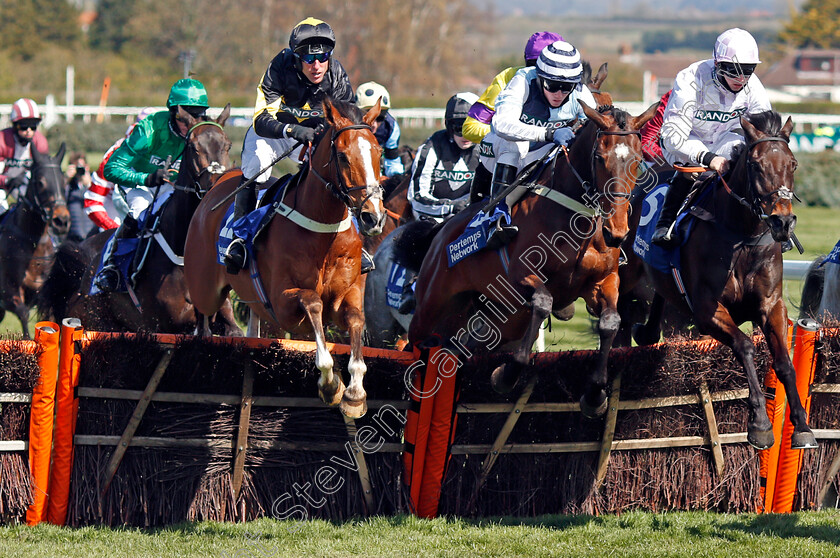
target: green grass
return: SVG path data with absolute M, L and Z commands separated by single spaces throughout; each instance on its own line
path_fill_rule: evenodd
M 522 520 L 510 518 L 475 521 L 460 519 L 422 520 L 411 516 L 379 517 L 336 523 L 317 521 L 288 523 L 265 519 L 246 524 L 197 523 L 152 530 L 93 528 L 68 529 L 51 526 L 0 528 L 0 545 L 4 557 L 97 557 L 101 556 L 162 557 L 218 557 L 307 556 L 354 557 L 431 556 L 435 557 L 500 556 L 564 556 L 587 557 L 623 556 L 722 557 L 819 557 L 840 556 L 840 513 L 836 510 L 785 515 L 737 515 L 696 512 L 662 513 L 631 512 L 620 516 L 548 516 Z

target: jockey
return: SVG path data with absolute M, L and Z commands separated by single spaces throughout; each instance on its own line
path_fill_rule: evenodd
M 15 191 L 23 193 L 29 180 L 28 171 L 32 165 L 31 148 L 45 153 L 49 150 L 46 137 L 37 128 L 41 120 L 38 106 L 32 99 L 22 98 L 12 103 L 11 116 L 12 127 L 0 131 L 0 195 L 0 215 L 9 209 L 6 197 L 7 193 Z
M 490 131 L 492 118 L 495 113 L 495 103 L 498 95 L 507 85 L 513 77 L 522 67 L 509 67 L 496 75 L 491 83 L 480 96 L 470 109 L 462 130 L 464 138 L 476 144 L 480 144 L 482 140 Z M 558 40 L 563 40 L 561 36 L 552 32 L 543 31 L 532 34 L 527 41 L 524 52 L 525 67 L 534 67 L 541 52 L 544 47 Z M 483 165 L 479 164 L 473 184 L 471 195 L 471 202 L 477 201 L 487 195 L 490 186 L 491 174 Z
M 235 200 L 233 221 L 239 220 L 255 208 L 257 184 L 264 184 L 271 175 L 271 165 L 279 155 L 293 156 L 299 153 L 301 147 L 313 142 L 323 122 L 322 102 L 328 96 L 334 100 L 353 101 L 354 94 L 345 70 L 338 60 L 331 59 L 336 42 L 334 31 L 326 22 L 309 16 L 296 25 L 290 34 L 289 48 L 283 50 L 272 59 L 258 86 L 253 122 L 246 134 L 242 151 L 242 185 L 251 180 L 249 185 L 238 190 Z M 225 255 L 224 261 L 228 273 L 237 274 L 247 262 L 244 240 L 234 236 Z
M 701 165 L 721 174 L 728 172 L 733 148 L 744 143 L 744 136 L 739 132 L 741 116 L 771 110 L 768 96 L 758 77 L 752 73 L 760 62 L 756 41 L 747 31 L 734 27 L 718 36 L 714 49 L 714 58 L 697 62 L 680 72 L 675 79 L 672 92 L 664 112 L 661 133 L 662 156 L 668 164 Z M 694 177 L 686 173 L 676 173 L 671 183 L 652 239 L 653 243 L 665 247 L 673 247 L 678 241 L 677 236 L 670 233 L 678 211 L 694 182 Z
M 570 127 L 575 121 L 585 121 L 586 117 L 581 107 L 581 101 L 594 109 L 597 104 L 588 88 L 581 84 L 583 69 L 579 53 L 573 45 L 563 41 L 556 41 L 542 50 L 535 67 L 520 69 L 497 98 L 491 131 L 482 141 L 480 148 L 481 162 L 488 169 L 493 168 L 492 194 L 499 194 L 511 184 L 522 167 L 545 156 L 554 144 L 562 146 L 568 145 L 575 135 Z M 518 232 L 517 226 L 503 225 L 501 217 L 487 242 L 490 249 L 497 248 L 506 243 Z M 508 194 L 500 209 L 507 210 L 524 194 L 524 190 L 516 190 Z
M 389 112 L 390 106 L 390 95 L 385 87 L 371 80 L 359 86 L 356 91 L 356 105 L 366 111 L 373 107 L 379 98 L 381 101 L 381 111 L 373 125 L 374 134 L 380 146 L 383 150 L 382 165 L 382 174 L 387 177 L 391 177 L 405 173 L 405 167 L 397 152 L 399 145 L 401 133 L 400 127 L 395 119 Z
M 419 148 L 411 170 L 411 178 L 407 195 L 416 219 L 426 219 L 441 222 L 446 220 L 468 205 L 470 184 L 478 164 L 478 155 L 474 144 L 461 135 L 461 130 L 470 107 L 479 99 L 474 93 L 464 92 L 452 96 L 447 102 L 444 121 L 445 129 L 436 132 Z
M 101 231 L 117 228 L 129 210 L 120 190 L 115 189 L 115 184 L 103 178 L 105 167 L 111 156 L 130 135 L 137 123 L 156 111 L 153 107 L 146 107 L 139 112 L 134 123 L 128 128 L 124 136 L 115 142 L 106 152 L 97 170 L 92 173 L 90 186 L 84 195 L 84 205 L 85 213 Z
M 113 152 L 104 168 L 104 178 L 128 189 L 125 197 L 130 210 L 114 235 L 114 244 L 123 239 L 135 237 L 139 231 L 138 217 L 158 197 L 163 197 L 173 190 L 172 183 L 176 180 L 189 129 L 186 123 L 178 118 L 178 106 L 195 118 L 203 117 L 209 106 L 206 89 L 200 81 L 186 78 L 177 81 L 171 88 L 166 105 L 168 110 L 159 111 L 138 122 L 127 139 Z M 97 289 L 104 292 L 113 292 L 119 285 L 120 273 L 113 259 L 113 248 L 96 280 Z M 168 159 L 171 166 L 165 169 Z

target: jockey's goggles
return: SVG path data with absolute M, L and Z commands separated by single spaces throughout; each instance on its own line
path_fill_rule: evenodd
M 206 112 L 206 108 L 202 107 L 197 107 L 180 105 L 184 110 L 194 118 L 199 118 L 205 116 Z M 177 109 L 176 107 L 175 116 L 176 120 L 182 121 L 181 120 L 177 113 Z
M 313 64 L 316 61 L 323 63 L 327 61 L 331 58 L 331 51 L 324 52 L 315 54 L 311 53 L 296 53 L 296 56 L 303 62 L 309 65 Z
M 720 74 L 734 79 L 738 79 L 743 77 L 748 78 L 753 74 L 756 68 L 756 64 L 740 64 L 732 62 L 719 62 L 718 67 Z
M 22 121 L 14 124 L 15 128 L 20 131 L 31 130 L 36 131 L 39 124 L 38 122 L 28 121 Z
M 556 93 L 560 91 L 568 93 L 575 89 L 579 85 L 575 82 L 573 82 L 550 80 L 545 78 L 541 78 L 542 87 L 547 91 L 551 93 Z

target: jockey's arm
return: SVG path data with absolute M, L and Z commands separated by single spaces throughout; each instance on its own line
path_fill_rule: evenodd
M 392 125 L 392 130 L 383 147 L 383 157 L 382 162 L 385 175 L 389 177 L 405 173 L 405 168 L 399 156 L 398 149 L 400 140 L 401 132 L 399 125 L 394 118 Z
M 407 197 L 415 213 L 419 215 L 444 216 L 449 214 L 451 207 L 446 200 L 439 200 L 434 196 L 432 179 L 434 170 L 437 164 L 438 160 L 431 138 L 420 147 L 412 167 L 412 174 L 408 188 Z
M 104 167 L 105 180 L 131 188 L 144 185 L 149 173 L 136 171 L 133 166 L 139 154 L 148 151 L 148 140 L 142 128 L 137 125 L 132 133 L 113 153 Z
M 511 80 L 506 89 L 502 91 L 496 99 L 495 114 L 492 119 L 492 129 L 499 137 L 511 141 L 545 141 L 546 135 L 546 128 L 536 125 L 526 124 L 520 121 L 523 111 L 523 107 L 528 95 L 528 83 L 524 72 L 519 71 Z

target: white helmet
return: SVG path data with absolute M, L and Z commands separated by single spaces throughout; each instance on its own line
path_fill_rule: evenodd
M 13 103 L 11 111 L 11 122 L 15 123 L 21 120 L 30 119 L 34 119 L 41 120 L 38 105 L 33 100 L 26 98 L 21 98 Z
M 368 109 L 374 106 L 381 96 L 381 109 L 385 111 L 391 108 L 389 93 L 385 87 L 373 81 L 369 81 L 360 85 L 356 91 L 356 104 L 359 108 Z
M 756 64 L 760 63 L 758 48 L 756 41 L 750 33 L 740 28 L 732 28 L 721 33 L 716 40 L 714 48 L 714 58 L 715 62 L 731 62 L 741 64 Z
M 569 43 L 561 40 L 546 46 L 541 52 L 536 64 L 537 75 L 548 80 L 580 83 L 583 71 L 580 55 L 576 48 Z

